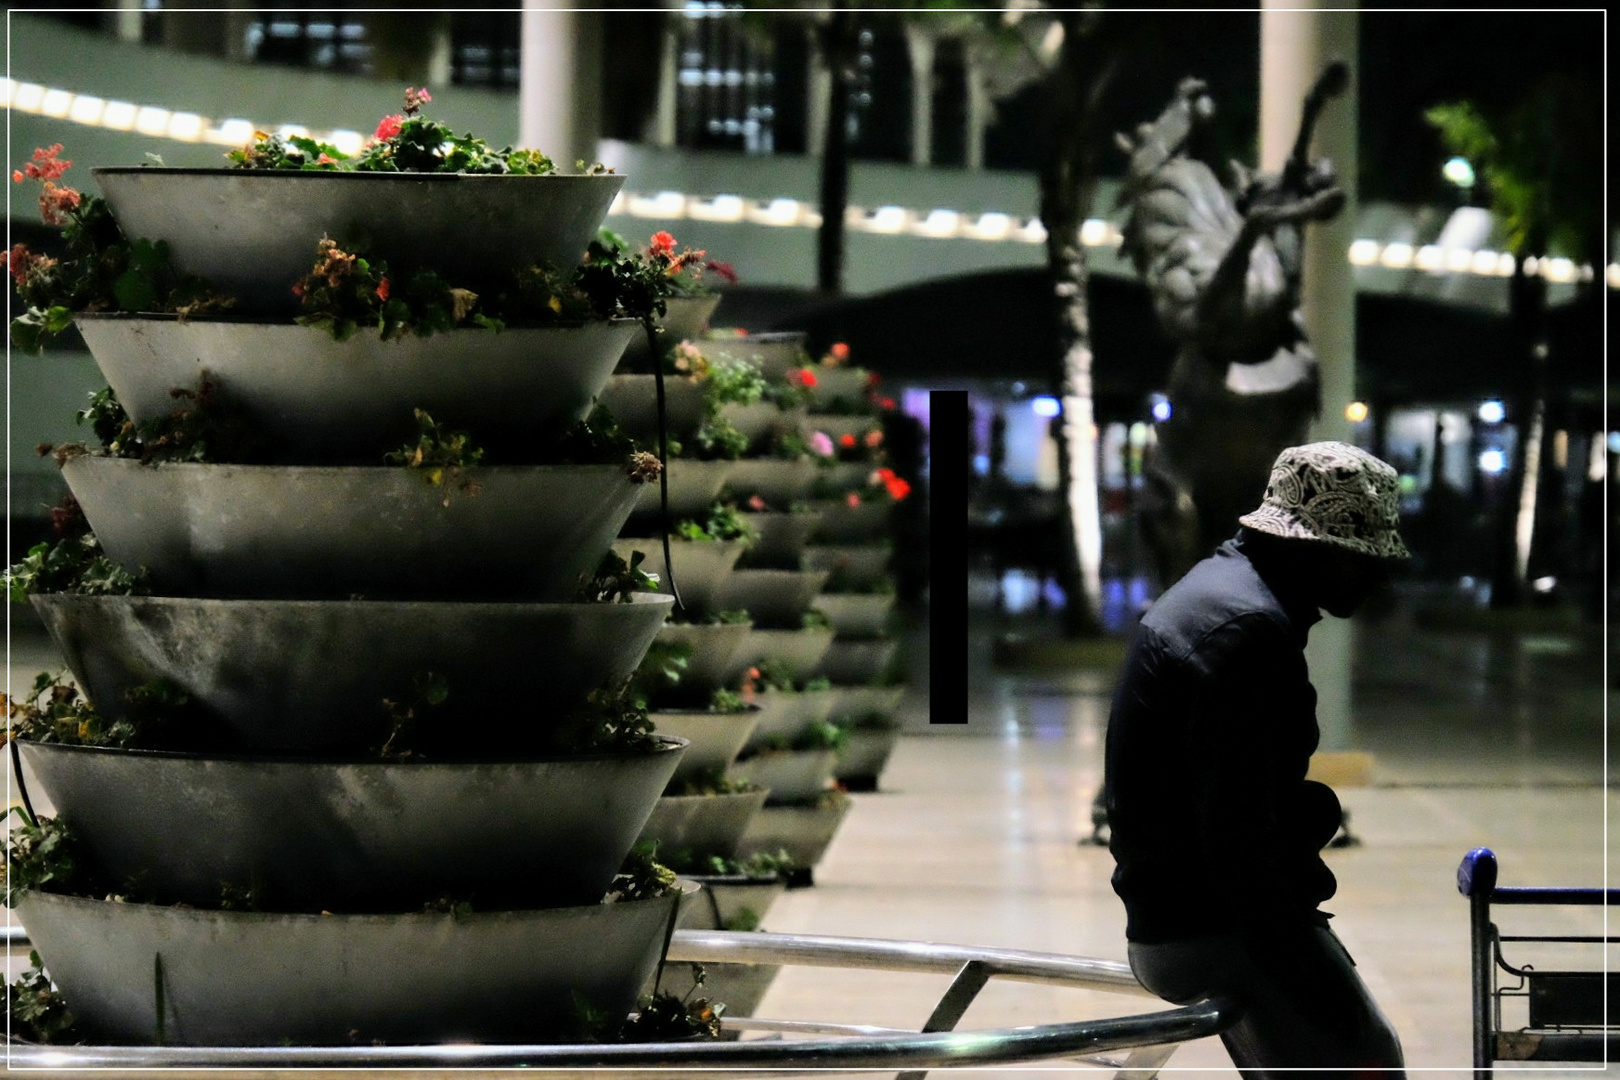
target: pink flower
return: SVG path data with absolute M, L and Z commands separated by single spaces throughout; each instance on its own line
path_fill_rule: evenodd
M 834 447 L 831 438 L 827 433 L 820 431 L 814 431 L 810 437 L 809 443 L 813 452 L 823 457 L 830 457 L 834 452 Z
M 38 179 L 44 181 L 52 181 L 61 177 L 72 165 L 72 161 L 58 160 L 57 156 L 63 149 L 62 144 L 58 143 L 49 148 L 37 148 L 33 154 L 33 160 L 25 165 L 24 170 L 13 171 L 14 182 L 20 182 L 26 178 Z
M 875 429 L 866 434 L 864 440 L 866 446 L 871 449 L 876 449 L 881 446 L 883 439 L 883 431 Z
M 854 492 L 849 492 L 846 496 L 846 502 L 848 506 L 852 508 L 857 507 L 861 504 L 860 496 Z
M 322 152 L 317 159 L 316 165 L 337 165 L 339 162 L 324 152 Z
M 724 262 L 710 260 L 703 265 L 706 270 L 712 272 L 729 284 L 736 284 L 739 278 L 732 264 Z
M 763 511 L 767 509 L 767 504 L 763 498 L 756 493 L 748 499 L 747 504 L 752 511 Z
M 421 105 L 433 101 L 426 87 L 419 89 L 408 87 L 405 93 L 405 114 L 412 115 L 419 111 Z
M 395 114 L 383 118 L 377 126 L 374 137 L 377 141 L 386 141 L 395 137 L 401 132 L 404 119 L 403 115 Z
M 71 188 L 61 187 L 50 181 L 45 181 L 40 199 L 41 217 L 45 224 L 58 225 L 63 224 L 63 215 L 78 208 L 82 198 L 79 192 Z

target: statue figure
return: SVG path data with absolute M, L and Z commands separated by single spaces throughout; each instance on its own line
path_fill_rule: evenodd
M 1236 531 L 1238 518 L 1261 499 L 1272 463 L 1283 448 L 1305 442 L 1308 426 L 1321 407 L 1316 358 L 1306 338 L 1298 309 L 1304 224 L 1334 217 L 1346 201 L 1330 162 L 1307 157 L 1312 130 L 1321 107 L 1348 85 L 1348 68 L 1336 62 L 1320 76 L 1308 96 L 1292 155 L 1280 174 L 1258 174 L 1233 161 L 1233 186 L 1224 188 L 1210 167 L 1189 155 L 1188 142 L 1215 110 L 1203 81 L 1187 78 L 1156 121 L 1139 125 L 1135 137 L 1116 136 L 1131 162 L 1120 203 L 1130 205 L 1122 246 L 1148 286 L 1159 322 L 1179 346 L 1167 386 L 1172 414 L 1157 427 L 1157 449 L 1144 468 L 1143 523 L 1161 582 L 1167 586 Z

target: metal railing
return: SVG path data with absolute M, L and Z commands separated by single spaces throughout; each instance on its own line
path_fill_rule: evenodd
M 732 1031 L 775 1032 L 775 1037 L 731 1041 L 587 1045 L 267 1046 L 231 1047 L 11 1045 L 8 1049 L 11 1068 L 69 1069 L 256 1068 L 668 1068 L 672 1069 L 867 1070 L 897 1071 L 906 1080 L 918 1080 L 929 1070 L 1068 1059 L 1119 1069 L 1133 1080 L 1150 1080 L 1181 1042 L 1217 1034 L 1236 1019 L 1235 1007 L 1219 998 L 1149 1013 L 1054 1024 L 958 1032 L 952 1030 L 979 992 L 993 978 L 1137 995 L 1147 994 L 1121 962 L 1034 952 L 903 941 L 772 933 L 686 930 L 675 933 L 667 957 L 675 962 L 800 965 L 956 975 L 921 1032 L 841 1024 L 726 1017 Z M 29 943 L 22 927 L 6 927 L 5 942 L 12 947 Z M 1121 1049 L 1129 1052 L 1123 1059 L 1097 1056 Z

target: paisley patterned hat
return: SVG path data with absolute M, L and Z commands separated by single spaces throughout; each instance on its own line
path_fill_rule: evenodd
M 1340 442 L 1322 442 L 1284 449 L 1273 466 L 1261 507 L 1239 519 L 1241 524 L 1278 537 L 1324 542 L 1381 559 L 1409 558 L 1410 553 L 1398 534 L 1398 475 L 1389 464 L 1354 446 Z

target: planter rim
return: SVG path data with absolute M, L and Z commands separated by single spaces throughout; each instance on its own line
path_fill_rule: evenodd
M 23 738 L 18 739 L 22 746 L 42 749 L 48 753 L 61 752 L 157 760 L 196 761 L 251 765 L 293 765 L 318 767 L 367 768 L 381 767 L 444 771 L 482 767 L 563 764 L 621 760 L 681 752 L 690 745 L 690 741 L 682 737 L 653 733 L 659 745 L 650 750 L 633 753 L 601 753 L 508 759 L 495 758 L 443 759 L 420 761 L 390 761 L 343 756 L 311 756 L 273 753 L 219 753 L 45 743 Z
M 105 453 L 93 452 L 68 459 L 64 467 L 71 467 L 80 460 L 125 463 L 123 467 L 131 469 L 140 468 L 193 471 L 210 470 L 236 470 L 249 473 L 288 473 L 298 475 L 332 475 L 405 473 L 405 467 L 397 465 L 307 465 L 216 463 L 212 462 L 155 462 L 148 464 L 134 458 L 114 457 Z M 461 473 L 468 476 L 489 475 L 532 475 L 559 472 L 588 475 L 594 471 L 624 473 L 624 465 L 616 463 L 597 464 L 479 465 L 465 467 Z
M 356 609 L 383 608 L 407 614 L 417 609 L 440 613 L 448 611 L 473 613 L 621 607 L 630 605 L 613 602 L 454 601 L 361 599 L 253 599 L 172 595 L 95 595 L 72 593 L 40 593 L 34 595 L 47 604 L 73 604 L 114 606 L 136 603 L 156 603 L 167 606 L 229 607 L 260 606 L 328 608 L 348 607 Z M 674 607 L 674 596 L 650 592 L 635 592 L 629 604 L 661 604 Z
M 158 322 L 191 325 L 222 324 L 261 327 L 291 327 L 318 332 L 295 321 L 293 317 L 277 319 L 246 314 L 234 315 L 227 313 L 199 316 L 183 316 L 167 312 L 136 312 L 84 311 L 72 313 L 75 320 L 110 322 Z M 490 334 L 559 332 L 576 331 L 590 327 L 640 325 L 637 319 L 616 316 L 604 319 L 590 319 L 578 324 L 527 325 L 510 323 L 498 331 L 478 327 L 462 326 L 433 332 L 432 336 L 467 333 Z M 356 334 L 381 333 L 377 328 L 368 326 L 358 330 Z
M 627 179 L 626 175 L 613 173 L 591 175 L 554 173 L 537 175 L 441 172 L 274 169 L 242 169 L 236 168 L 138 165 L 134 166 L 100 166 L 91 168 L 91 175 L 185 175 L 268 178 L 307 182 L 313 178 L 337 179 L 341 182 L 376 180 L 391 183 L 412 181 L 438 183 L 468 182 L 537 181 L 587 183 L 614 183 L 622 186 Z

